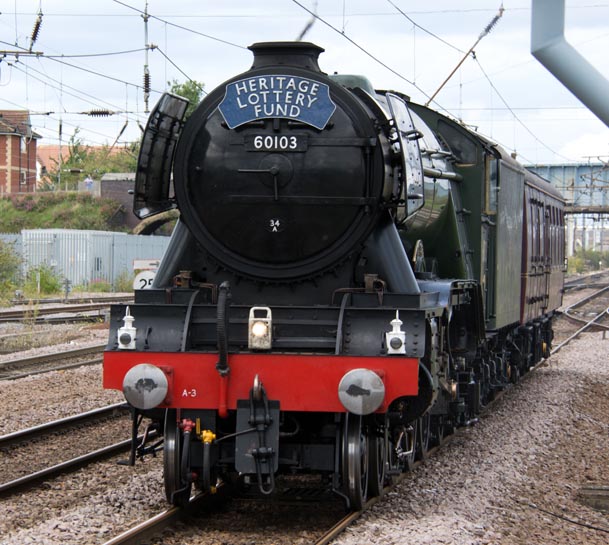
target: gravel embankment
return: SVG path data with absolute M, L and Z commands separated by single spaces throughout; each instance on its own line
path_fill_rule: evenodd
M 118 465 L 118 458 L 111 461 L 95 464 L 84 470 L 47 482 L 36 491 L 29 491 L 1 500 L 2 514 L 0 521 L 0 545 L 74 545 L 103 543 L 118 533 L 166 508 L 163 498 L 161 466 L 159 459 L 150 459 L 143 463 L 138 463 L 134 468 Z
M 103 390 L 101 365 L 78 367 L 72 370 L 56 371 L 35 375 L 12 381 L 0 381 L 0 434 L 4 434 L 115 403 L 125 401 L 122 393 L 112 390 Z
M 120 531 L 165 509 L 162 475 L 162 458 L 149 458 L 133 467 L 118 465 L 117 461 L 126 459 L 125 454 L 108 461 L 96 463 L 80 471 L 47 481 L 42 485 L 5 498 L 0 498 L 0 545 L 67 545 L 103 543 Z M 109 404 L 125 401 L 120 392 L 103 390 L 101 364 L 32 376 L 12 381 L 0 381 L 0 435 Z M 94 437 L 76 432 L 58 439 L 57 444 L 46 451 L 43 460 L 33 460 L 28 468 L 27 453 L 36 450 L 35 443 L 22 452 L 17 446 L 0 452 L 0 466 L 4 481 L 46 464 L 55 463 L 68 458 L 73 450 L 92 450 L 129 437 L 130 427 L 128 423 L 119 428 L 112 422 L 96 428 L 97 433 Z M 11 355 L 2 356 L 1 360 L 37 355 L 48 351 L 67 350 L 98 344 L 107 339 L 107 331 L 87 330 L 76 340 L 46 348 L 37 348 Z M 65 441 L 82 442 L 81 437 L 89 437 L 89 445 L 66 445 Z
M 578 499 L 579 488 L 592 483 L 609 483 L 609 340 L 603 340 L 601 333 L 587 334 L 552 357 L 546 366 L 537 370 L 504 395 L 476 426 L 462 431 L 444 448 L 408 477 L 391 493 L 337 540 L 334 545 L 394 544 L 519 545 L 606 545 L 609 541 L 609 516 L 581 504 Z M 596 526 L 598 530 L 585 527 L 581 523 Z
M 597 545 L 609 543 L 609 515 L 585 506 L 577 500 L 580 487 L 593 483 L 609 484 L 609 340 L 602 340 L 602 333 L 593 333 L 568 346 L 500 398 L 475 427 L 464 429 L 336 540 L 334 545 L 396 544 L 509 545 Z M 114 461 L 96 464 L 88 469 L 50 481 L 39 489 L 0 499 L 0 544 L 99 544 L 138 521 L 165 508 L 160 457 L 139 463 L 133 468 L 117 465 Z M 101 369 L 97 366 L 0 383 L 0 434 L 123 399 L 120 393 L 101 390 Z M 302 521 L 286 522 L 277 510 L 273 527 L 273 512 L 248 523 L 246 530 L 233 528 L 242 517 L 236 504 L 233 511 L 201 522 L 197 530 L 178 528 L 153 543 L 198 545 L 213 543 L 310 543 L 316 520 L 315 509 Z M 8 461 L 0 451 L 0 468 Z M 219 526 L 211 524 L 218 517 Z

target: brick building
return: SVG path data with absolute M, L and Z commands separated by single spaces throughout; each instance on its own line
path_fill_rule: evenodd
M 0 110 L 0 195 L 16 193 L 32 192 L 36 191 L 36 151 L 37 139 L 42 137 L 31 130 L 29 112 L 24 110 Z

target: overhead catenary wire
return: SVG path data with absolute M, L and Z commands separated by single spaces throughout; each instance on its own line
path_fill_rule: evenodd
M 415 83 L 399 72 L 385 63 L 351 38 L 346 34 L 335 27 L 320 16 L 316 14 L 297 0 L 291 0 L 297 5 L 305 11 L 312 15 L 316 19 L 333 30 L 335 32 L 342 36 L 353 45 L 369 57 L 399 78 L 413 86 L 426 97 L 430 96 Z
M 98 107 L 88 111 L 68 112 L 64 110 L 64 111 L 59 112 L 60 116 L 65 115 L 85 115 L 93 117 L 107 117 L 104 112 L 108 112 L 108 116 L 118 113 L 122 113 L 140 115 L 136 112 L 129 112 L 121 111 L 119 107 L 114 111 Z M 69 92 L 64 90 L 65 84 L 58 87 L 53 86 L 46 82 L 30 74 L 31 77 L 57 90 L 61 91 L 62 95 L 65 94 L 69 95 L 89 103 L 94 106 L 98 106 L 99 102 L 92 102 L 82 98 Z M 79 125 L 69 123 L 61 117 L 59 119 L 53 118 L 57 121 L 68 126 L 78 129 Z M 105 134 L 89 129 L 86 130 L 89 132 L 108 139 L 113 138 L 109 135 Z M 46 112 L 42 114 L 34 113 L 30 115 L 45 115 L 52 119 L 53 119 L 52 114 L 55 112 Z M 21 71 L 18 67 L 12 67 L 15 68 Z M 28 108 L 20 107 L 24 109 Z
M 94 106 L 99 106 L 100 101 L 94 97 L 70 86 L 64 85 L 62 86 L 75 91 L 79 94 L 72 93 L 63 89 L 63 93 Z M 53 89 L 59 90 L 61 87 L 53 85 L 46 81 L 30 73 L 27 73 L 28 77 L 45 84 L 46 85 Z M 7 65 L 20 72 L 26 74 L 26 71 L 21 69 L 18 65 L 11 63 L 7 63 Z M 43 74 L 32 67 L 27 67 L 31 71 L 39 74 Z M 48 76 L 44 75 L 47 79 L 59 83 L 58 81 L 53 79 Z M 87 99 L 87 96 L 95 100 L 95 102 Z
M 138 48 L 126 50 L 95 53 L 63 54 L 46 54 L 41 51 L 32 51 L 32 48 L 27 49 L 20 46 L 16 46 L 0 39 L 0 43 L 12 47 L 17 47 L 19 50 L 9 51 L 0 51 L 0 54 L 5 55 L 13 55 L 17 57 L 22 56 L 43 56 L 47 58 L 77 58 L 98 57 L 102 57 L 137 53 L 145 50 L 147 48 Z
M 536 142 L 540 144 L 553 154 L 566 160 L 571 162 L 575 161 L 573 159 L 566 157 L 557 152 L 551 148 L 536 136 L 526 124 L 524 124 L 507 102 L 488 76 L 477 58 L 474 55 L 474 59 L 493 90 L 514 118 L 527 132 Z
M 81 130 L 80 126 L 66 121 L 54 116 L 55 112 L 31 112 L 30 115 L 41 115 L 47 117 L 53 121 L 60 122 L 77 130 Z M 36 128 L 37 132 L 49 131 L 49 135 L 44 137 L 53 141 L 58 141 L 58 139 L 55 135 L 57 129 Z M 21 110 L 29 110 L 26 106 L 16 103 L 5 98 L 0 98 L 1 101 Z M 113 138 L 113 136 L 106 134 L 88 128 L 83 131 L 108 139 Z M 106 143 L 89 138 L 89 141 L 94 145 L 105 145 Z M 60 112 L 60 114 L 71 114 L 71 112 Z
M 67 88 L 77 93 L 81 96 L 85 96 L 91 99 L 96 102 L 91 102 L 89 103 L 99 108 L 99 104 L 104 104 L 108 106 L 117 111 L 120 111 L 120 107 L 113 103 L 109 102 L 102 98 L 92 95 L 81 89 L 76 88 L 68 85 L 62 82 L 62 88 Z M 39 59 L 39 62 L 43 71 L 41 72 L 30 66 L 29 69 L 43 76 L 48 80 L 59 84 L 60 82 L 48 74 L 44 71 L 44 67 Z M 44 83 L 52 88 L 56 88 L 48 83 Z M 129 113 L 135 114 L 138 112 L 130 112 Z
M 98 71 L 76 65 L 65 61 L 59 58 L 55 58 L 49 58 L 49 60 L 68 66 L 75 69 L 79 70 L 110 80 L 124 84 L 130 85 L 139 89 L 142 89 L 142 85 L 124 80 L 107 74 L 104 74 Z M 162 91 L 156 91 L 160 93 Z
M 115 105 L 93 96 L 83 91 L 67 85 L 62 84 L 62 89 L 64 93 L 95 106 L 101 103 L 105 103 L 109 105 L 118 113 L 125 113 L 141 115 L 141 112 L 124 110 Z M 137 88 L 143 88 L 135 84 L 130 82 L 119 80 L 98 72 L 92 71 L 89 69 L 68 63 L 62 62 L 71 67 L 93 73 L 101 77 L 106 77 L 118 81 L 122 81 L 127 87 L 131 85 Z M 180 72 L 191 81 L 195 82 L 188 77 L 167 55 L 156 46 L 152 46 L 151 49 L 158 49 L 161 54 Z M 64 58 L 69 58 L 69 55 L 40 55 L 37 59 L 46 58 L 60 62 Z M 74 57 L 85 56 L 100 56 L 135 52 L 144 50 L 142 49 L 100 54 L 86 55 L 74 55 Z M 59 84 L 58 81 L 47 74 L 39 71 L 28 65 L 29 69 L 52 81 Z M 34 76 L 30 75 L 29 76 L 54 89 L 60 89 L 45 81 Z M 23 73 L 26 73 L 13 63 L 8 62 L 7 65 L 12 67 Z M 64 86 L 79 94 L 71 93 L 63 90 Z M 85 99 L 81 96 L 86 96 L 97 102 L 93 102 Z M 206 93 L 201 87 L 201 92 Z M 93 114 L 84 113 L 88 116 Z M 84 112 L 75 112 L 81 114 Z M 162 91 L 154 91 L 159 93 Z
M 147 50 L 156 50 L 173 66 L 186 78 L 193 83 L 197 82 L 191 78 L 157 45 L 151 44 L 147 47 L 113 52 L 95 53 L 49 55 L 41 52 L 35 53 L 37 57 L 60 61 L 61 59 L 95 57 L 101 57 L 128 54 L 140 52 Z M 69 66 L 81 70 L 87 71 L 96 75 L 139 88 L 144 89 L 144 87 L 134 83 L 122 80 L 82 67 L 68 63 L 63 63 Z M 202 87 L 197 85 L 203 93 L 207 94 Z M 88 96 L 83 90 L 78 92 Z M 19 52 L 20 55 L 28 52 L 25 50 L 23 53 Z M 160 94 L 162 91 L 155 90 Z M 7 63 L 10 67 L 14 65 Z M 50 76 L 45 76 L 52 80 Z M 6 43 L 1 40 L 0 43 Z
M 45 57 L 51 58 L 56 62 L 63 62 L 63 65 L 79 70 L 83 70 L 96 75 L 107 79 L 110 81 L 115 81 L 120 82 L 126 86 L 132 85 L 134 89 L 138 90 L 138 93 L 133 94 L 131 100 L 139 95 L 141 101 L 141 92 L 142 86 L 141 82 L 133 82 L 122 80 L 118 77 L 114 77 L 113 71 L 105 71 L 102 69 L 98 69 L 98 65 L 96 65 L 91 68 L 85 68 L 83 64 L 66 62 L 70 57 L 74 58 L 91 56 L 92 57 L 101 57 L 111 55 L 118 55 L 132 53 L 137 53 L 138 51 L 142 51 L 143 48 L 130 50 L 96 53 L 81 53 L 75 50 L 74 55 L 44 55 L 41 59 Z M 418 14 L 453 13 L 463 13 L 475 11 L 482 12 L 490 12 L 489 9 L 474 10 L 468 9 L 432 10 L 421 9 L 414 11 L 408 10 L 407 14 L 411 19 Z M 180 61 L 179 57 L 175 57 L 175 53 L 173 47 L 171 50 L 174 56 L 173 60 L 169 61 L 169 55 L 165 52 L 168 51 L 167 47 L 163 47 L 164 51 L 159 50 L 159 52 L 172 67 L 189 80 L 192 81 L 190 77 L 187 74 L 189 68 L 185 65 L 183 70 L 179 67 Z M 169 26 L 208 38 L 214 39 L 217 37 L 200 32 L 195 29 L 180 25 L 174 24 L 164 19 L 163 16 L 158 15 L 150 17 L 163 23 L 166 27 Z M 183 16 L 194 18 L 199 17 L 203 19 L 212 17 L 217 18 L 227 17 L 230 18 L 246 17 L 249 15 L 227 13 L 229 14 L 198 14 L 193 14 Z M 133 12 L 128 14 L 127 10 L 121 10 L 125 12 L 122 16 L 140 17 L 143 11 L 134 7 L 129 4 L 129 0 L 124 1 L 116 1 L 115 3 L 129 9 Z M 348 14 L 348 17 L 355 16 L 361 17 L 365 16 L 374 15 L 376 14 L 371 12 L 375 10 L 367 10 L 367 13 L 358 13 Z M 391 15 L 396 8 L 394 7 L 393 10 L 388 9 L 383 11 L 383 13 L 375 13 L 380 16 L 386 17 Z M 51 17 L 66 16 L 76 16 L 79 14 L 72 12 L 63 14 L 55 13 L 50 15 Z M 228 42 L 231 46 L 243 49 L 245 48 L 238 44 L 225 40 L 216 40 L 220 42 Z M 121 108 L 114 107 L 109 108 L 110 109 L 119 112 L 125 112 L 131 109 L 127 107 Z M 295 16 L 292 14 L 282 14 L 280 13 L 276 15 L 274 13 L 273 16 L 284 17 L 290 18 Z M 133 112 L 129 112 L 137 116 L 141 116 L 140 108 L 136 107 Z M 165 17 L 180 17 L 182 14 L 169 14 Z M 387 59 L 387 55 L 381 55 L 377 58 L 382 61 Z M 428 96 L 424 91 L 414 85 L 414 82 L 409 82 L 413 86 L 418 89 L 426 96 Z M 69 107 L 70 110 L 76 114 L 81 115 L 80 112 L 76 112 L 77 108 Z M 396 0 L 393 2 L 388 2 L 391 6 L 398 6 L 398 1 Z M 82 16 L 92 17 L 92 13 L 88 12 L 86 13 L 82 13 Z M 357 41 L 357 35 L 351 34 L 348 38 L 354 38 L 356 39 L 351 41 Z M 345 26 L 342 33 L 339 29 L 333 29 L 334 31 L 344 35 Z M 408 82 L 408 78 L 405 78 L 401 73 L 398 77 Z M 49 15 L 45 12 L 45 23 L 49 23 L 47 18 Z M 437 108 L 447 112 L 447 110 L 437 104 Z M 370 54 L 368 49 L 367 55 L 374 59 L 374 55 Z M 417 28 L 424 28 L 425 25 L 414 26 Z M 518 112 L 520 108 L 513 108 L 512 110 Z M 122 15 L 114 14 L 112 16 L 119 17 Z M 269 16 L 269 14 L 262 14 L 259 16 Z M 343 2 L 343 13 L 346 4 Z M 151 89 L 151 91 L 160 93 L 162 91 L 156 91 Z M 362 51 L 365 51 L 365 47 L 361 47 Z M 315 20 L 322 20 L 322 18 L 316 18 Z M 44 37 L 47 37 L 46 33 L 43 33 Z M 2 79 L 6 82 L 7 77 Z M 79 95 L 79 90 L 75 92 Z M 301 8 L 304 6 L 298 4 Z M 258 15 L 254 15 L 253 17 L 258 17 Z M 163 82 L 168 79 L 164 78 Z M 513 11 L 510 7 L 509 11 Z M 3 62 L 1 66 L 5 66 Z M 9 73 L 13 73 L 11 69 Z M 521 123 L 520 119 L 517 123 Z M 393 13 L 394 17 L 397 14 Z M 15 79 L 14 74 L 12 79 Z M 97 99 L 93 98 L 94 102 Z M 27 45 L 30 45 L 28 41 Z M 46 26 L 44 28 L 46 31 Z M 449 47 L 447 42 L 447 47 Z M 543 109 L 548 109 L 544 107 Z
M 54 55 L 44 54 L 43 56 L 47 58 L 76 58 L 99 57 L 104 57 L 109 56 L 122 55 L 141 52 L 147 48 L 137 48 L 134 49 L 119 51 L 96 53 L 72 54 L 66 54 Z
M 111 79 L 117 80 L 117 79 L 102 73 L 69 63 L 62 62 L 62 59 L 73 57 L 87 57 L 89 56 L 96 57 L 121 54 L 125 54 L 140 51 L 145 48 L 138 49 L 135 49 L 122 51 L 101 53 L 86 54 L 68 55 L 63 54 L 59 55 L 48 55 L 40 54 L 40 57 L 46 57 L 57 61 L 74 68 L 90 72 L 102 77 L 108 77 Z M 113 115 L 116 113 L 129 113 L 139 115 L 139 112 L 133 112 L 126 109 L 122 111 L 115 107 L 115 111 L 110 111 L 110 110 L 98 107 L 89 111 L 72 112 L 78 115 L 87 115 L 93 117 L 104 117 L 107 115 Z M 82 98 L 83 97 L 73 93 L 67 92 L 68 95 L 78 99 L 83 100 L 95 106 L 104 101 L 101 101 L 97 98 L 87 94 L 82 91 L 73 88 L 77 93 L 92 97 L 96 102 L 92 102 Z M 126 119 L 126 123 L 121 130 L 118 137 L 117 137 L 112 145 L 113 148 L 120 138 L 124 131 L 129 119 L 127 115 Z M 176 67 L 181 73 L 185 75 L 184 73 L 164 52 L 160 51 L 163 56 L 167 58 L 172 65 Z M 39 78 L 33 78 L 53 88 L 60 89 L 58 88 Z M 25 73 L 27 78 L 28 74 L 19 68 L 14 66 L 13 63 L 8 63 L 14 68 Z M 108 136 L 94 131 L 90 131 L 94 134 L 107 137 Z M 33 70 L 44 77 L 50 77 L 46 74 L 42 75 L 41 71 Z M 126 87 L 133 84 L 129 82 L 124 82 Z M 136 119 L 137 126 L 141 126 L 140 120 Z M 59 121 L 60 125 L 64 124 L 61 118 Z M 78 126 L 66 123 L 67 124 L 78 128 Z M 19 48 L 23 51 L 27 51 L 23 48 Z M 137 89 L 140 86 L 134 85 Z M 63 93 L 63 85 L 61 89 Z M 61 135 L 60 137 L 60 143 L 61 141 Z
M 47 58 L 52 61 L 79 70 L 104 78 L 127 85 L 131 85 L 137 89 L 143 89 L 141 85 L 108 75 L 92 69 L 76 65 L 65 61 L 64 59 L 69 57 L 62 55 L 46 55 L 42 53 L 35 55 L 40 58 Z M 130 53 L 133 51 L 141 51 L 141 49 L 125 51 L 124 53 Z M 24 54 L 28 51 L 19 46 L 15 46 L 23 50 Z M 153 90 L 161 95 L 162 91 L 159 90 Z M 1 40 L 0 43 L 11 45 Z M 107 53 L 111 55 L 115 53 Z M 116 54 L 122 53 L 121 51 Z
M 326 25 L 342 35 L 349 41 L 369 56 L 396 75 L 411 84 L 427 97 L 429 96 L 413 82 L 388 66 L 351 39 L 315 13 L 304 6 L 297 0 L 291 0 L 296 4 Z M 452 76 L 467 57 L 472 53 L 474 49 L 481 40 L 490 33 L 505 11 L 502 3 L 497 13 L 485 27 L 474 44 L 438 90 L 431 96 L 426 104 L 427 107 L 444 85 Z M 557 156 L 570 161 L 574 161 L 554 151 L 542 141 L 524 124 L 506 102 L 487 76 L 488 80 L 495 91 L 506 107 L 514 117 L 536 141 Z
M 504 8 L 502 3 L 497 14 L 493 18 L 486 26 L 482 32 L 481 32 L 476 41 L 464 55 L 460 61 L 425 104 L 425 106 L 429 106 L 430 104 L 463 63 L 473 52 L 475 48 L 482 39 L 487 36 L 502 16 L 504 12 Z
M 148 14 L 148 17 L 157 20 L 166 24 L 180 29 L 224 44 L 242 49 L 248 49 L 241 45 L 207 34 L 197 31 L 181 25 L 176 24 L 156 16 Z M 137 8 L 119 0 L 113 0 L 113 2 L 135 11 L 143 15 L 144 13 L 143 11 Z
M 194 13 L 175 13 L 159 14 L 157 18 L 194 19 L 258 19 L 267 16 L 263 13 L 250 13 L 246 14 L 238 13 Z M 413 15 L 463 14 L 482 13 L 492 13 L 495 9 L 486 7 L 474 8 L 455 7 L 443 9 L 422 9 L 408 10 Z M 67 12 L 58 12 L 44 14 L 48 17 L 73 17 L 120 18 L 125 16 L 117 13 L 85 12 L 71 10 Z M 380 11 L 364 11 L 348 15 L 352 17 L 383 17 L 392 16 L 394 12 Z M 609 3 L 605 2 L 589 2 L 591 3 L 570 6 L 570 9 L 576 9 L 580 10 L 604 8 L 609 7 Z M 505 9 L 511 12 L 527 12 L 531 10 L 529 6 L 518 7 L 514 6 Z M 290 14 L 277 13 L 274 17 L 279 18 L 292 18 Z M 18 12 L 14 15 L 23 15 L 25 12 Z
M 205 95 L 207 95 L 207 93 L 200 84 L 191 78 L 173 61 L 157 46 L 153 46 L 155 50 L 159 51 L 164 58 L 186 78 L 192 83 Z
M 386 1 L 392 6 L 409 21 L 417 28 L 448 46 L 449 47 L 463 54 L 465 53 L 464 51 L 445 40 L 436 34 L 427 29 L 419 24 L 415 21 L 405 12 L 400 8 L 391 0 Z

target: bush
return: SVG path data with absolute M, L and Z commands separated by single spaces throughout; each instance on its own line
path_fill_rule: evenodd
M 87 194 L 82 194 L 74 192 L 55 192 L 51 193 L 22 194 L 0 197 L 0 232 L 17 233 L 23 229 L 53 228 L 99 230 L 128 230 L 123 224 L 117 225 L 125 215 L 121 203 L 113 200 L 103 199 Z
M 127 271 L 122 271 L 118 276 L 115 281 L 115 292 L 125 293 L 129 293 L 133 291 L 133 286 L 134 274 L 130 273 Z
M 583 273 L 585 268 L 585 261 L 581 256 L 574 255 L 568 259 L 567 272 L 569 274 L 576 274 Z
M 609 252 L 602 252 L 590 250 L 581 250 L 581 249 L 574 253 L 574 255 L 568 258 L 568 273 L 583 273 L 603 269 L 609 267 Z
M 53 268 L 46 264 L 42 264 L 37 267 L 31 268 L 28 272 L 24 288 L 25 294 L 31 297 L 38 295 L 49 295 L 59 293 L 63 291 L 63 285 L 62 278 Z
M 97 293 L 105 293 L 112 292 L 112 287 L 110 283 L 105 280 L 92 280 L 87 287 L 86 291 Z
M 16 287 L 20 278 L 21 260 L 11 245 L 0 241 L 0 300 L 3 304 L 12 298 Z

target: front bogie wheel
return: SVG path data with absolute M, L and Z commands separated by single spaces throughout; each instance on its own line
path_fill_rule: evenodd
M 178 506 L 183 506 L 187 504 L 190 497 L 191 487 L 191 483 L 184 480 L 182 473 L 183 441 L 182 433 L 177 420 L 177 414 L 175 409 L 168 409 L 165 416 L 164 433 L 164 481 L 166 498 L 169 503 Z
M 373 497 L 382 496 L 387 474 L 389 447 L 387 421 L 382 423 L 378 421 L 373 417 L 370 421 L 369 428 L 369 467 L 368 490 L 368 496 Z
M 342 449 L 342 473 L 343 487 L 349 502 L 349 507 L 353 510 L 361 510 L 367 500 L 369 477 L 369 461 L 368 436 L 361 416 L 346 412 L 344 419 Z

